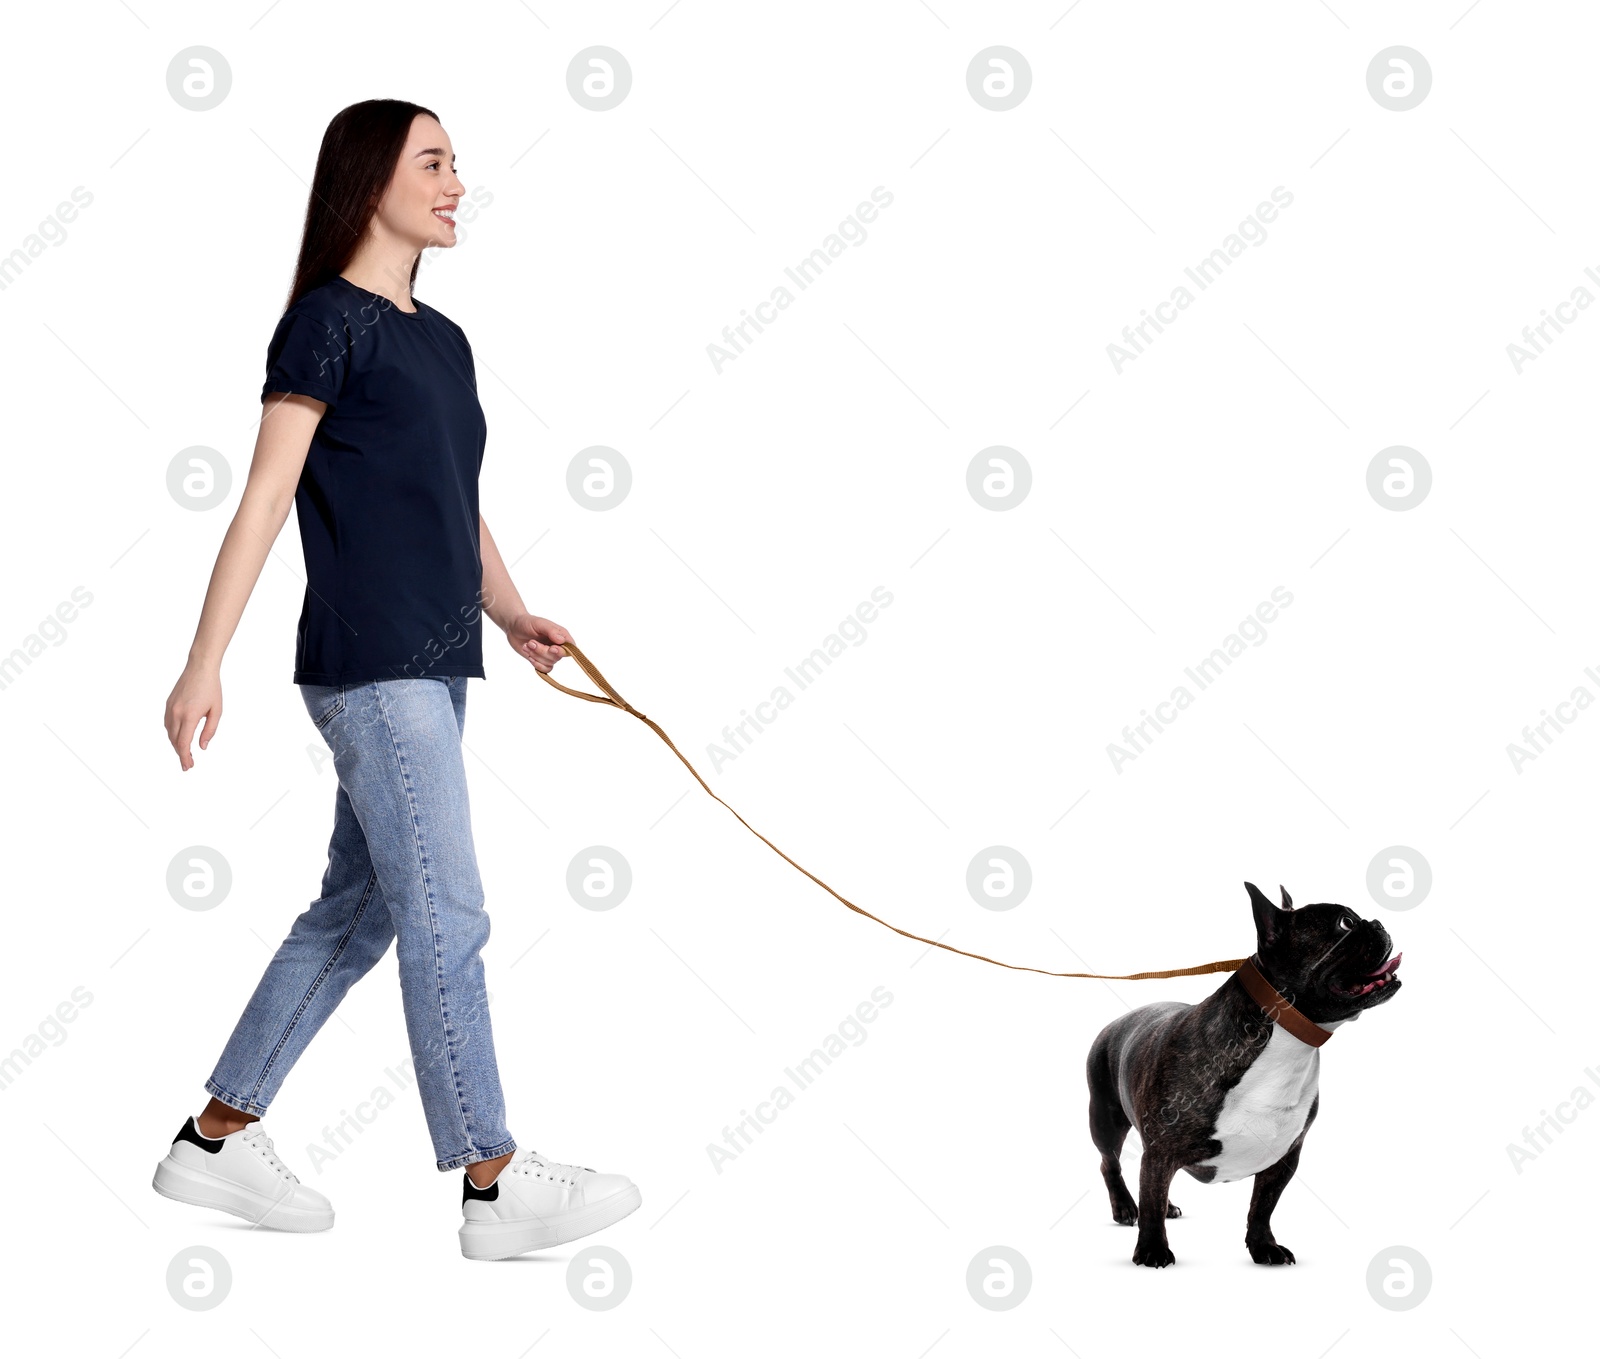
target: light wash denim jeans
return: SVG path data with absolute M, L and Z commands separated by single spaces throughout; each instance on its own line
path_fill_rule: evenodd
M 396 938 L 401 997 L 420 1095 L 439 1170 L 446 1171 L 515 1150 L 507 1129 L 480 952 L 491 931 L 473 845 L 462 751 L 467 678 L 433 676 L 299 687 L 311 717 L 332 752 L 338 777 L 334 827 L 320 896 L 297 919 L 267 967 L 204 1088 L 233 1108 L 262 1116 L 293 1065 L 353 984 L 374 966 Z

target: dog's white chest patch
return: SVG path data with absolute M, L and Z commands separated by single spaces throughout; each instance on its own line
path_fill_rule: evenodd
M 1275 1025 L 1268 1043 L 1235 1087 L 1228 1091 L 1211 1136 L 1222 1144 L 1222 1152 L 1199 1164 L 1216 1167 L 1215 1182 L 1231 1182 L 1254 1175 L 1279 1161 L 1302 1131 L 1318 1089 L 1320 1050 L 1302 1042 L 1284 1029 Z

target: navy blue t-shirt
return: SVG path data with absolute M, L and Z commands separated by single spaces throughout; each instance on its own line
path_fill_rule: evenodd
M 310 445 L 295 499 L 308 582 L 297 630 L 295 684 L 328 685 L 392 677 L 463 676 L 482 678 L 482 585 L 478 485 L 486 435 L 471 349 L 463 331 L 441 312 L 413 298 L 414 314 L 338 276 L 303 295 L 282 317 L 269 344 L 263 402 L 276 392 L 302 393 L 328 404 Z

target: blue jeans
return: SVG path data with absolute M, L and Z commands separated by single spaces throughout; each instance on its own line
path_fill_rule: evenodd
M 514 1151 L 505 1120 L 480 951 L 491 932 L 474 850 L 462 753 L 467 678 L 431 676 L 299 688 L 311 717 L 332 752 L 338 777 L 334 825 L 320 897 L 298 917 L 261 978 L 204 1088 L 230 1107 L 262 1116 L 292 1066 L 354 983 L 374 966 L 396 938 L 403 1010 L 424 1114 L 441 1172 Z

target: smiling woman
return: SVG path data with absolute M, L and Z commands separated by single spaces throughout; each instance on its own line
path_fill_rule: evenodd
M 292 1067 L 353 985 L 396 944 L 400 992 L 419 1096 L 440 1172 L 463 1168 L 462 1254 L 492 1260 L 584 1236 L 624 1217 L 642 1202 L 630 1180 L 519 1151 L 506 1122 L 481 951 L 491 931 L 474 848 L 462 747 L 468 678 L 483 678 L 482 617 L 493 619 L 517 655 L 545 674 L 565 655 L 566 630 L 526 611 L 479 509 L 479 477 L 487 435 L 471 347 L 461 326 L 412 294 L 422 250 L 455 246 L 454 211 L 464 193 L 449 138 L 433 111 L 401 100 L 371 100 L 344 108 L 327 126 L 313 178 L 294 283 L 267 350 L 261 426 L 248 484 L 220 552 L 187 665 L 167 701 L 165 729 L 185 771 L 192 767 L 189 744 L 203 718 L 207 748 L 221 714 L 220 659 L 292 503 L 307 569 L 292 679 L 338 773 L 333 830 L 319 896 L 296 920 L 266 968 L 205 1084 L 211 1103 L 183 1123 L 153 1181 L 158 1193 L 291 1231 L 331 1228 L 333 1207 L 284 1165 L 259 1123 Z

